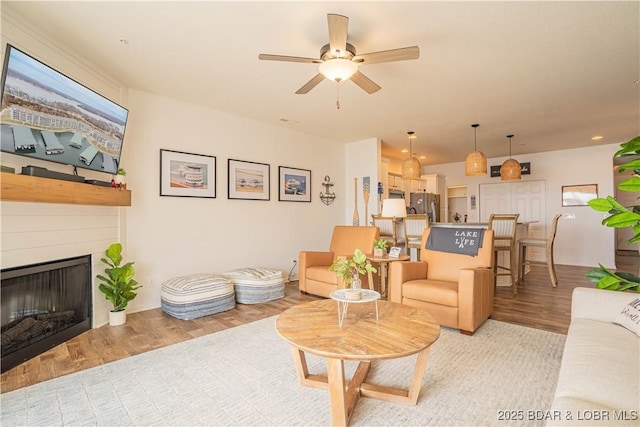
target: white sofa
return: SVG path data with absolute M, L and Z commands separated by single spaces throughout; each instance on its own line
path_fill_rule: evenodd
M 548 415 L 547 425 L 616 425 L 640 425 L 640 336 L 612 321 L 619 321 L 620 314 L 630 302 L 640 297 L 636 292 L 619 292 L 589 288 L 576 288 L 572 295 L 571 322 L 566 341 L 556 390 L 551 409 Z M 634 327 L 632 318 L 627 315 L 626 323 Z

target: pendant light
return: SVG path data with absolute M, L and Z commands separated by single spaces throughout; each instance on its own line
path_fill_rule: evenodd
M 507 135 L 507 138 L 509 138 L 509 159 L 505 161 L 502 165 L 500 169 L 501 181 L 513 181 L 521 179 L 521 166 L 517 160 L 511 158 L 511 138 L 515 135 Z
M 487 174 L 487 159 L 485 155 L 481 151 L 477 151 L 477 144 L 476 135 L 477 127 L 479 127 L 479 124 L 472 124 L 471 127 L 474 128 L 474 151 L 467 156 L 465 160 L 465 176 L 482 176 Z
M 412 140 L 416 138 L 413 131 L 407 132 L 409 139 L 410 147 L 409 154 L 410 154 L 409 158 L 404 161 L 402 167 L 402 179 L 420 179 L 420 171 L 421 167 L 420 163 L 417 158 L 413 156 L 412 151 Z

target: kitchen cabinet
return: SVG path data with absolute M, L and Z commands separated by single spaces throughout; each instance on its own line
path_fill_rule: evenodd
M 445 189 L 445 177 L 435 174 L 428 174 L 426 175 L 422 175 L 420 179 L 424 182 L 425 188 L 426 193 L 438 194 L 444 197 Z
M 402 176 L 398 174 L 393 173 L 389 173 L 388 176 L 388 181 L 387 185 L 389 190 L 400 190 L 404 191 L 404 187 Z

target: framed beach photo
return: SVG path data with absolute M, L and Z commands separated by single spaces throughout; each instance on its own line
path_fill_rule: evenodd
M 257 200 L 270 200 L 270 165 L 268 164 L 245 161 L 232 159 L 228 159 L 228 199 L 234 199 Z
M 212 198 L 216 198 L 216 157 L 207 155 L 196 154 L 160 149 L 160 196 L 189 197 Z
M 279 169 L 279 201 L 307 202 L 311 202 L 311 171 L 309 170 L 280 166 Z

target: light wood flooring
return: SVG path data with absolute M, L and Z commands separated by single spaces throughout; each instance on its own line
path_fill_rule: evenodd
M 313 296 L 300 294 L 297 281 L 287 284 L 285 298 L 267 303 L 252 305 L 238 304 L 235 309 L 214 315 L 187 321 L 176 319 L 157 309 L 129 314 L 125 325 L 117 327 L 104 326 L 84 333 L 8 371 L 1 375 L 1 393 L 6 392 L 145 352 L 275 315 L 296 304 L 317 299 Z M 514 296 L 511 287 L 497 287 L 493 319 L 558 333 L 566 334 L 570 319 L 571 291 L 578 286 L 591 287 L 595 286 L 584 277 L 589 268 L 556 265 L 559 282 L 558 288 L 551 287 L 546 268 L 542 266 L 533 266 L 531 271 L 526 277 L 525 286 L 519 287 L 518 294 Z

